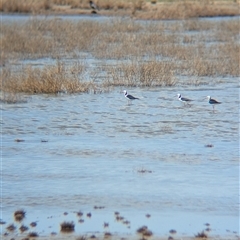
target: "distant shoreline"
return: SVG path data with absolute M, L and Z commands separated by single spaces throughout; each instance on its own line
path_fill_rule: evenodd
M 1 14 L 22 14 L 45 15 L 88 15 L 115 16 L 127 16 L 136 19 L 147 19 L 152 20 L 169 19 L 185 19 L 203 17 L 212 17 L 235 16 L 239 16 L 239 1 L 191 1 L 178 2 L 180 1 L 158 2 L 158 1 L 154 4 L 148 1 L 138 1 L 116 2 L 109 0 L 107 4 L 105 1 L 98 1 L 100 10 L 92 10 L 89 5 L 88 1 L 83 1 L 83 3 L 76 4 L 73 0 L 69 0 L 68 4 L 60 5 L 54 0 L 48 1 L 40 0 L 36 2 L 32 3 L 25 1 L 22 4 L 17 2 L 3 0 L 0 4 L 0 10 Z

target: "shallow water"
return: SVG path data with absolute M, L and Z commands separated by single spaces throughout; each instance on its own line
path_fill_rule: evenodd
M 93 217 L 81 225 L 81 231 L 99 231 L 104 221 L 112 223 L 110 230 L 126 233 L 135 232 L 137 227 L 147 224 L 155 234 L 165 234 L 173 227 L 180 233 L 190 234 L 204 228 L 204 223 L 209 222 L 213 229 L 212 234 L 225 234 L 227 229 L 238 232 L 238 196 L 239 176 L 238 103 L 239 105 L 238 92 L 234 83 L 221 84 L 222 89 L 204 87 L 144 89 L 129 89 L 132 94 L 141 98 L 130 105 L 121 93 L 120 89 L 106 94 L 90 94 L 47 96 L 32 96 L 27 103 L 8 105 L 2 104 L 2 177 L 3 219 L 10 221 L 12 213 L 18 208 L 25 208 L 28 216 L 27 221 L 39 219 L 39 231 L 46 223 L 43 219 L 52 215 L 63 216 L 50 224 L 54 226 L 48 231 L 58 231 L 60 219 L 78 220 L 74 211 L 92 212 Z M 132 224 L 130 229 L 113 222 L 114 218 L 113 211 L 121 211 Z M 224 102 L 213 112 L 204 97 L 210 94 Z M 186 96 L 195 100 L 190 107 L 183 104 L 174 96 L 180 90 Z M 93 209 L 94 206 L 104 206 L 104 209 Z M 148 219 L 144 216 L 148 212 L 153 216 Z M 61 215 L 65 212 L 69 212 L 68 216 Z M 15 142 L 20 138 L 25 142 Z M 205 147 L 210 143 L 214 147 Z M 159 228 L 158 222 L 164 222 Z M 185 224 L 180 221 L 183 217 Z
M 59 224 L 65 220 L 75 221 L 75 233 L 104 232 L 103 223 L 109 222 L 108 231 L 123 234 L 134 234 L 138 228 L 146 224 L 156 235 L 169 236 L 169 229 L 176 229 L 178 234 L 192 236 L 206 228 L 206 223 L 210 224 L 210 236 L 218 235 L 234 237 L 239 231 L 239 87 L 237 78 L 226 78 L 220 83 L 214 83 L 210 85 L 165 87 L 161 88 L 138 88 L 128 89 L 129 93 L 140 98 L 129 105 L 119 87 L 109 93 L 97 94 L 78 94 L 40 95 L 26 96 L 27 103 L 1 104 L 2 158 L 2 207 L 1 218 L 8 224 L 14 222 L 13 212 L 21 207 L 28 213 L 24 223 L 28 224 L 33 221 L 38 221 L 36 231 L 43 235 L 59 231 Z M 214 111 L 207 101 L 207 94 L 222 102 Z M 189 107 L 178 101 L 177 93 L 194 100 Z M 127 225 L 115 220 L 114 211 L 118 211 L 131 223 Z M 79 223 L 75 213 L 80 210 L 84 212 L 84 223 Z M 88 212 L 93 213 L 91 218 L 85 217 Z M 5 232 L 6 225 L 2 225 L 1 233 Z M 94 209 L 94 206 L 103 206 L 103 209 Z M 151 214 L 151 218 L 145 218 L 147 213 Z

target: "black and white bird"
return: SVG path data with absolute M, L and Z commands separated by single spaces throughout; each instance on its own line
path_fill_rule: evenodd
M 178 100 L 182 102 L 187 103 L 191 102 L 193 100 L 186 98 L 182 97 L 181 94 L 177 94 L 178 98 Z
M 137 98 L 129 94 L 128 94 L 126 90 L 123 91 L 125 97 L 128 99 L 128 102 L 133 100 L 140 99 L 138 98 Z
M 95 12 L 96 10 L 99 11 L 99 8 L 93 1 L 89 1 L 90 6 Z
M 213 110 L 214 110 L 214 106 L 217 104 L 221 104 L 221 102 L 219 102 L 216 100 L 211 98 L 211 96 L 207 96 L 209 104 L 211 104 L 213 106 Z

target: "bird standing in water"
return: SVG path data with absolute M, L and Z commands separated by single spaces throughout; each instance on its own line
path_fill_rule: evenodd
M 133 100 L 140 99 L 138 98 L 137 98 L 129 94 L 128 94 L 126 90 L 123 91 L 125 97 L 128 99 L 128 102 Z
M 221 102 L 219 102 L 216 100 L 211 98 L 211 96 L 207 96 L 209 104 L 211 104 L 213 106 L 213 110 L 214 110 L 214 106 L 217 104 L 221 104 Z
M 185 103 L 183 104 L 187 103 L 187 104 L 193 100 L 186 98 L 185 98 L 180 95 L 182 94 L 177 94 L 179 102 L 180 101 Z

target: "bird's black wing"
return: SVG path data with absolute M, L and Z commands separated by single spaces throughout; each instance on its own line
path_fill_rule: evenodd
M 186 102 L 193 101 L 190 99 L 182 97 L 181 100 Z
M 140 99 L 128 94 L 126 97 L 129 99 L 133 100 L 136 99 Z
M 221 102 L 219 102 L 214 99 L 210 99 L 209 103 L 212 104 L 221 104 Z

